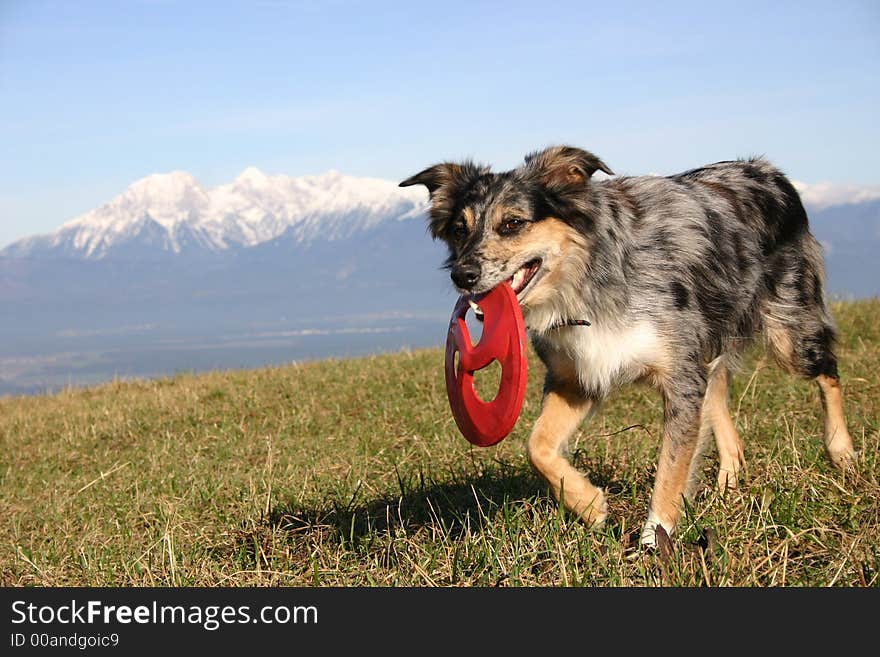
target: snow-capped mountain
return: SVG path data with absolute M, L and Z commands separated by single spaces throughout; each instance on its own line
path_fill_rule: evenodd
M 398 188 L 395 182 L 346 176 L 335 172 L 296 178 L 247 169 L 230 183 L 206 189 L 191 175 L 181 171 L 145 177 L 103 206 L 70 221 L 51 234 L 22 239 L 0 252 L 0 393 L 39 390 L 72 382 L 98 382 L 118 375 L 151 376 L 186 369 L 252 366 L 301 358 L 354 353 L 412 345 L 443 344 L 455 294 L 443 264 L 446 253 L 443 244 L 430 239 L 424 215 L 428 194 L 421 188 Z M 811 229 L 824 246 L 830 295 L 861 297 L 880 294 L 880 188 L 796 183 L 809 213 Z
M 99 382 L 113 376 L 152 376 L 184 369 L 254 366 L 294 359 L 361 353 L 410 345 L 428 346 L 442 341 L 453 298 L 448 273 L 442 269 L 444 248 L 430 238 L 424 216 L 429 195 L 422 189 L 397 187 L 396 182 L 328 173 L 307 177 L 271 176 L 250 167 L 229 183 L 206 189 L 191 175 L 180 171 L 145 177 L 103 206 L 65 223 L 54 233 L 22 239 L 0 252 L 0 393 L 42 390 L 71 382 Z
M 184 253 L 196 249 L 212 251 L 251 247 L 285 236 L 297 243 L 307 244 L 315 240 L 330 241 L 351 237 L 389 221 L 402 221 L 423 215 L 427 204 L 427 194 L 420 188 L 400 188 L 392 181 L 348 176 L 332 171 L 320 175 L 299 177 L 266 174 L 250 166 L 230 183 L 206 190 L 191 174 L 180 171 L 151 175 L 137 181 L 107 204 L 69 221 L 53 233 L 26 238 L 10 245 L 0 253 L 12 257 L 66 256 L 96 260 L 124 253 L 128 255 L 133 247 L 166 253 Z

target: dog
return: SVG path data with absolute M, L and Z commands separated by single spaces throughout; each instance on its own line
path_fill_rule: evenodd
M 400 186 L 424 185 L 430 194 L 429 232 L 448 246 L 450 278 L 461 294 L 480 295 L 506 280 L 516 294 L 533 347 L 546 367 L 542 408 L 528 440 L 528 460 L 549 485 L 554 497 L 591 527 L 601 527 L 608 513 L 604 492 L 571 465 L 565 455 L 570 436 L 616 387 L 646 380 L 660 392 L 664 407 L 663 437 L 649 508 L 640 536 L 640 545 L 655 549 L 661 527 L 670 537 L 695 486 L 702 448 L 713 433 L 720 461 L 717 482 L 719 489 L 735 488 L 743 462 L 743 446 L 728 410 L 729 381 L 738 356 L 756 333 L 763 333 L 767 347 L 786 371 L 817 382 L 824 410 L 824 445 L 833 463 L 844 470 L 852 467 L 856 456 L 844 416 L 837 360 L 833 351 L 836 333 L 824 296 L 824 267 L 820 245 L 809 231 L 808 218 L 797 191 L 783 173 L 762 157 L 719 162 L 671 176 L 617 177 L 595 154 L 572 146 L 555 146 L 529 154 L 519 168 L 499 173 L 471 161 L 436 164 L 401 182 Z M 597 170 L 613 177 L 594 181 Z

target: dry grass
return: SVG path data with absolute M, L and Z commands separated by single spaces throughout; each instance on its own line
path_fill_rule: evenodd
M 745 442 L 748 469 L 739 491 L 723 498 L 712 491 L 714 459 L 707 461 L 704 489 L 697 495 L 668 558 L 632 552 L 633 536 L 646 514 L 658 444 L 661 411 L 659 398 L 647 388 L 631 388 L 610 401 L 594 423 L 582 427 L 573 444 L 574 458 L 610 495 L 611 518 L 602 533 L 591 533 L 556 506 L 525 460 L 524 443 L 540 404 L 541 368 L 533 357 L 526 406 L 514 433 L 494 449 L 471 448 L 457 432 L 446 404 L 440 349 L 367 358 L 107 385 L 44 397 L 0 399 L 0 512 L 6 520 L 0 530 L 0 583 L 7 585 L 181 586 L 326 585 L 497 585 L 880 586 L 880 488 L 878 484 L 880 300 L 834 306 L 843 337 L 839 350 L 850 429 L 861 453 L 858 474 L 845 477 L 830 465 L 821 448 L 821 409 L 814 385 L 790 379 L 752 353 L 734 384 L 732 411 Z

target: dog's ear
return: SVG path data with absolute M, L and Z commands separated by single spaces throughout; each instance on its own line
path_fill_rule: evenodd
M 431 204 L 429 226 L 433 238 L 447 239 L 453 211 L 458 193 L 478 177 L 489 172 L 489 168 L 476 165 L 469 161 L 459 164 L 446 162 L 432 166 L 399 183 L 400 188 L 420 184 L 426 186 L 430 194 Z
M 399 187 L 405 187 L 417 185 L 424 185 L 432 196 L 441 187 L 445 185 L 450 184 L 461 171 L 461 165 L 447 162 L 432 166 L 406 179 L 399 183 Z
M 578 148 L 567 146 L 554 146 L 539 152 L 532 153 L 525 158 L 526 167 L 535 173 L 543 185 L 552 188 L 558 188 L 583 185 L 598 169 L 610 175 L 614 175 L 608 166 L 592 153 Z

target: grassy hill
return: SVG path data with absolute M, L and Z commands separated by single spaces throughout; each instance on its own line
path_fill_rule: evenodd
M 609 492 L 610 521 L 601 533 L 591 533 L 555 505 L 525 459 L 525 440 L 539 408 L 543 369 L 533 356 L 524 411 L 512 435 L 495 448 L 472 448 L 457 432 L 446 402 L 440 349 L 348 360 L 332 360 L 267 369 L 178 376 L 157 381 L 117 383 L 41 397 L 0 399 L 0 564 L 0 583 L 7 585 L 346 585 L 655 585 L 880 585 L 880 382 L 880 300 L 834 305 L 842 339 L 839 349 L 849 427 L 861 453 L 858 474 L 845 476 L 832 468 L 821 447 L 821 410 L 815 385 L 786 377 L 755 347 L 735 381 L 731 409 L 746 446 L 747 471 L 739 491 L 722 497 L 713 491 L 714 451 L 706 464 L 704 482 L 667 558 L 633 552 L 633 541 L 647 510 L 659 442 L 662 403 L 650 388 L 632 387 L 610 400 L 595 421 L 582 427 L 572 443 L 574 461 Z

